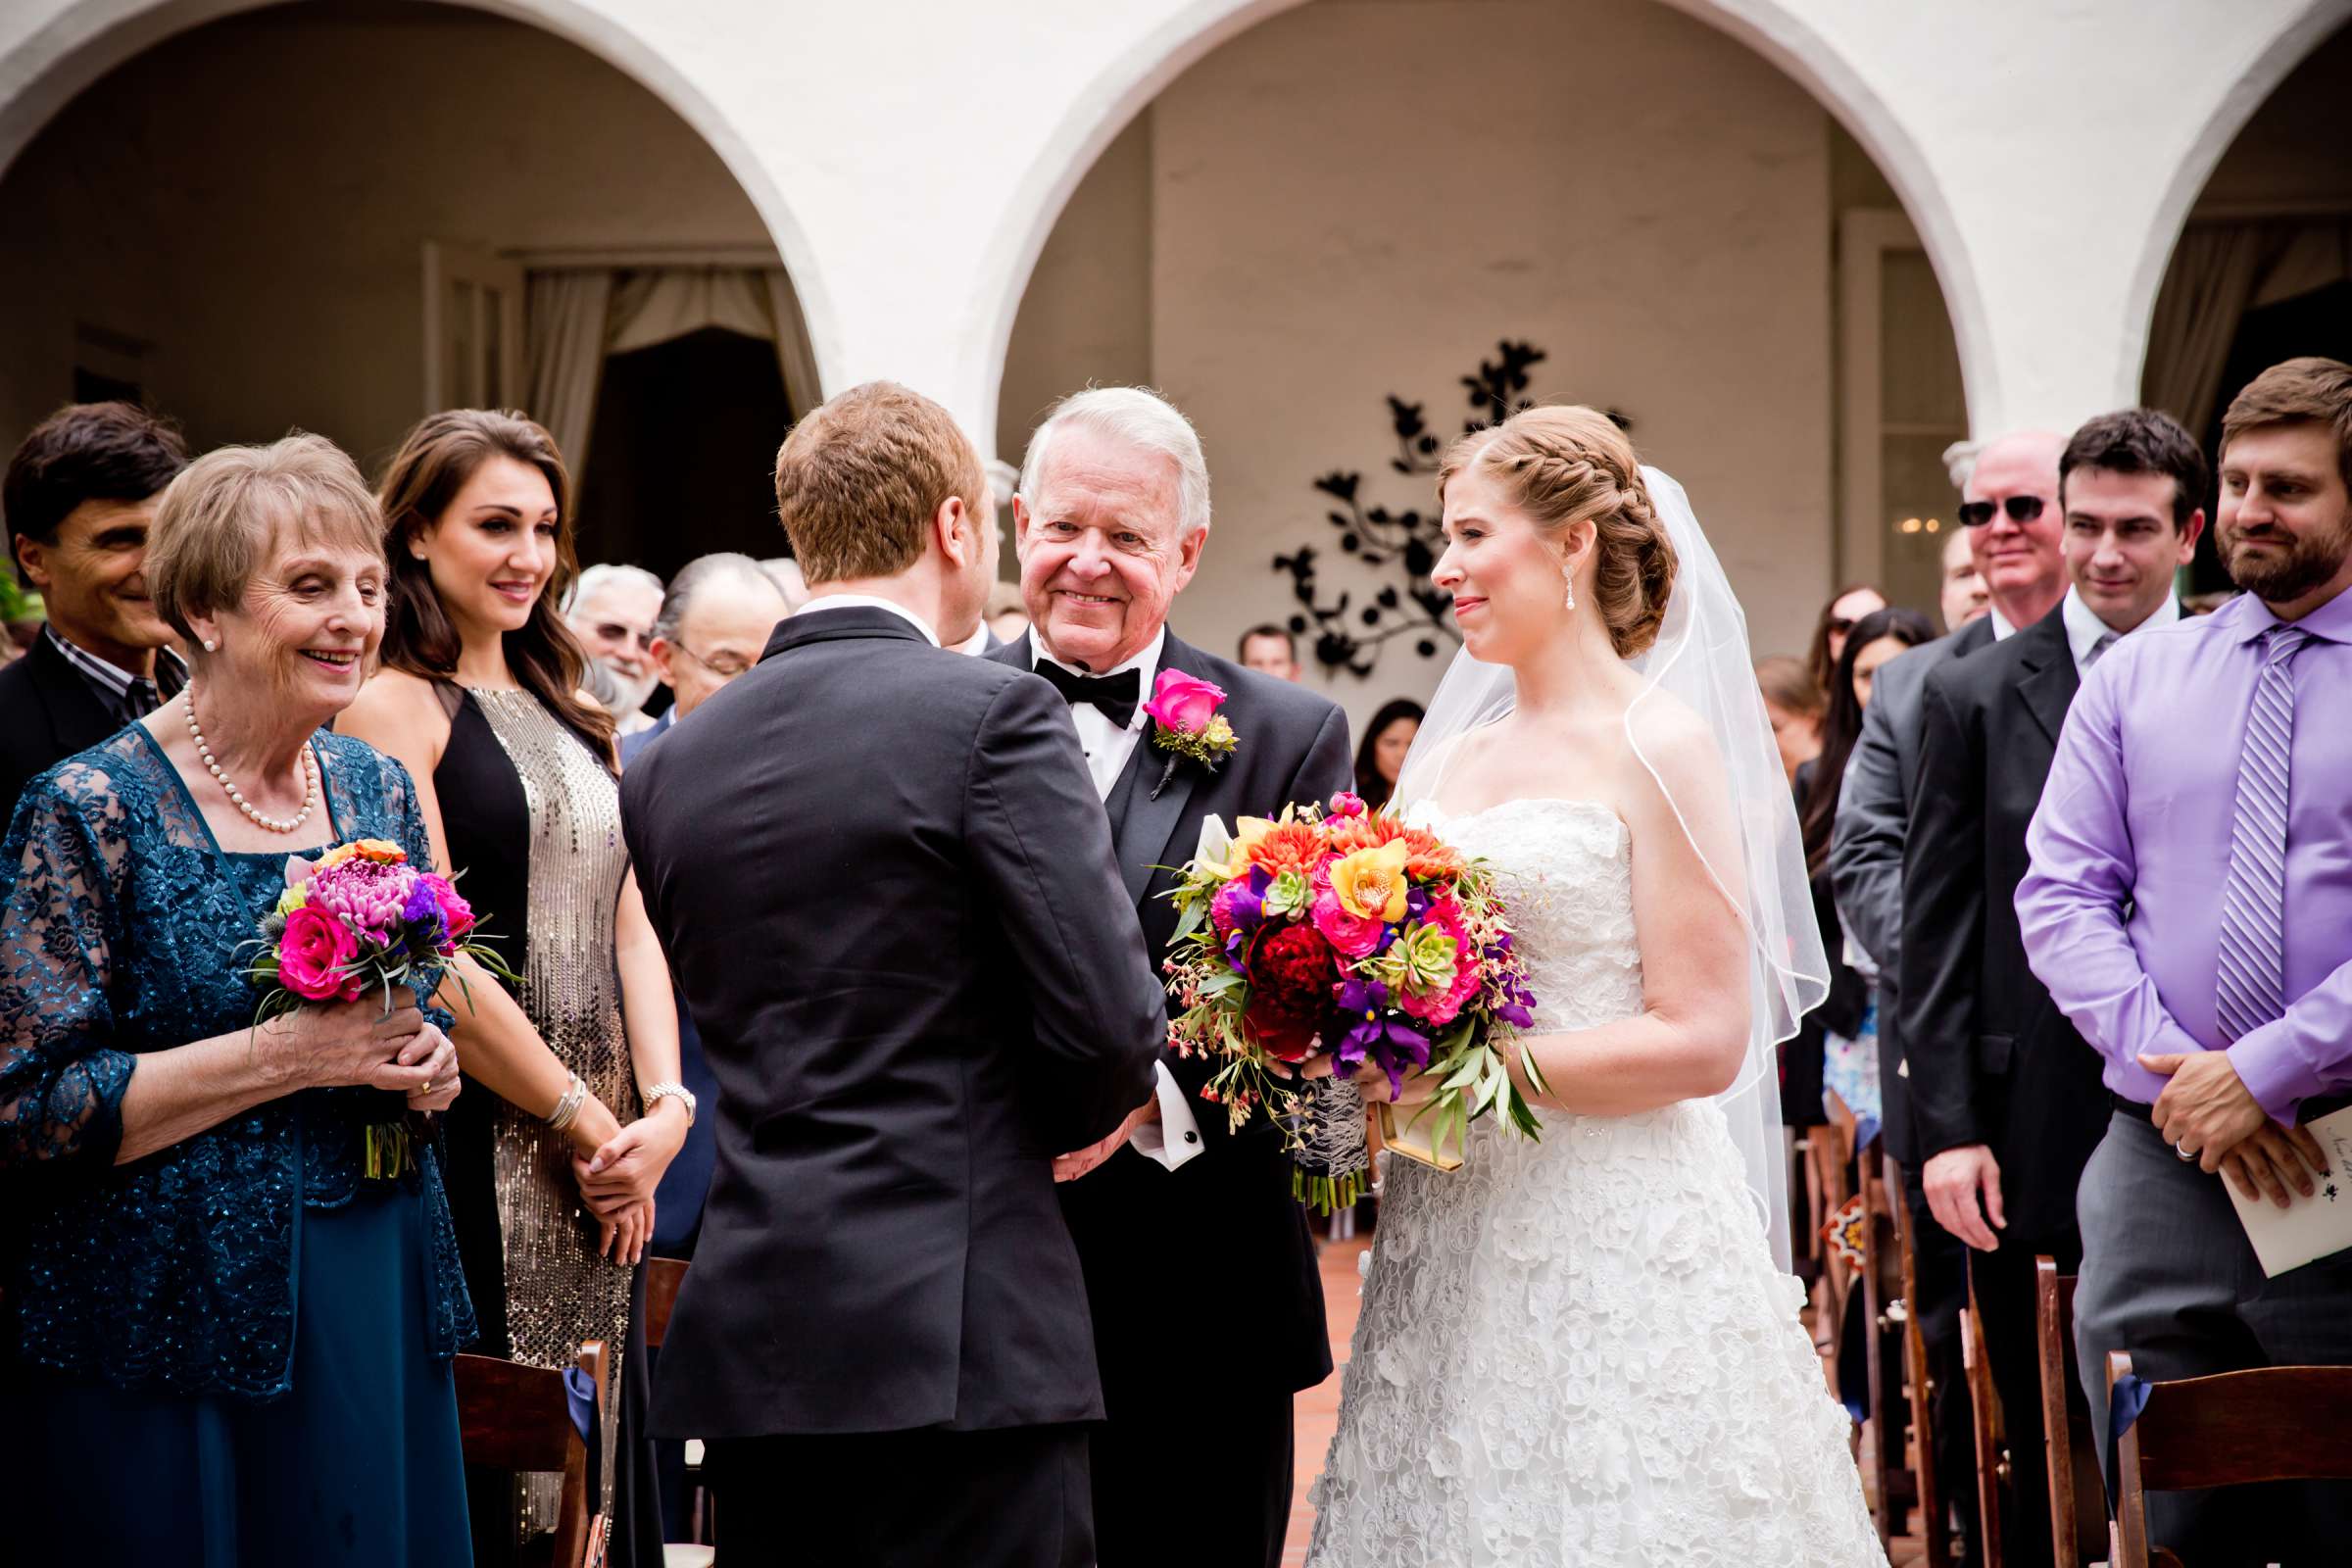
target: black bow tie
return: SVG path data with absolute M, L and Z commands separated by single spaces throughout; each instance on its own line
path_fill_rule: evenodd
M 1140 697 L 1140 670 L 1132 668 L 1105 677 L 1095 677 L 1076 674 L 1050 661 L 1040 661 L 1034 666 L 1036 671 L 1055 687 L 1070 705 L 1090 704 L 1116 725 L 1123 727 L 1131 722 Z

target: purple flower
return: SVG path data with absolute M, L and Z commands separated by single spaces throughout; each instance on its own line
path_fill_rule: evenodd
M 1430 1059 L 1431 1040 L 1406 1021 L 1390 1014 L 1390 989 L 1381 982 L 1351 979 L 1339 988 L 1339 1008 L 1349 1024 L 1333 1053 L 1335 1066 L 1340 1072 L 1354 1073 L 1368 1057 L 1389 1076 L 1392 1098 L 1399 1093 L 1404 1069 L 1425 1067 Z

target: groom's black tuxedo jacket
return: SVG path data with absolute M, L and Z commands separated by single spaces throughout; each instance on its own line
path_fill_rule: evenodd
M 1149 1419 L 1149 1401 L 1192 1396 L 1185 1384 L 1195 1374 L 1230 1375 L 1256 1388 L 1311 1388 L 1332 1369 L 1319 1273 L 1280 1135 L 1259 1113 L 1238 1137 L 1229 1134 L 1226 1108 L 1199 1099 L 1212 1065 L 1163 1054 L 1191 1101 L 1204 1152 L 1171 1173 L 1127 1148 L 1088 1175 L 1063 1186 L 1063 1207 L 1085 1267 L 1111 1419 Z M 1159 664 L 1211 682 L 1229 694 L 1222 710 L 1240 744 L 1213 771 L 1182 760 L 1154 799 L 1168 757 L 1145 732 L 1106 802 L 1122 878 L 1155 965 L 1174 937 L 1177 913 L 1166 897 L 1195 849 L 1204 816 L 1275 815 L 1285 804 L 1324 801 L 1353 780 L 1346 717 L 1328 699 L 1195 649 L 1168 632 Z M 1023 670 L 1035 662 L 1030 635 L 984 658 Z M 1217 1325 L 1247 1329 L 1219 1334 L 1212 1351 L 1198 1335 Z
M 1116 878 L 1110 844 L 1062 699 L 1044 680 L 934 648 L 904 618 L 877 608 L 807 611 L 779 625 L 757 667 L 719 692 L 623 775 L 624 829 L 641 889 L 717 1082 L 715 1165 L 696 1255 L 664 1344 L 654 1407 L 658 1434 L 706 1437 L 999 1428 L 1088 1420 L 1102 1413 L 1082 1274 L 1052 1183 L 1051 1156 L 1102 1138 L 1151 1093 L 1152 1060 L 1165 1039 L 1164 999 Z
M 1917 798 L 1906 844 L 1899 1004 L 1921 1162 L 1947 1149 L 1985 1143 L 1999 1161 L 2009 1236 L 2031 1250 L 2049 1250 L 2076 1231 L 2076 1187 L 2111 1117 L 2099 1055 L 2083 1042 L 2028 965 L 2014 897 L 2029 864 L 2026 834 L 2041 799 L 2065 717 L 2080 682 L 2062 612 L 2056 612 L 1976 656 L 1939 665 L 1927 678 Z

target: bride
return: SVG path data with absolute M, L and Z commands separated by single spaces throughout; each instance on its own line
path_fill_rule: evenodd
M 1842 1415 L 1796 1315 L 1802 1296 L 1765 1215 L 1784 1221 L 1774 1048 L 1827 985 L 1793 817 L 1752 675 L 1742 614 L 1677 484 L 1638 461 L 1616 425 L 1589 408 L 1536 408 L 1455 443 L 1438 476 L 1447 544 L 1433 580 L 1451 594 L 1465 644 L 1418 735 L 1397 791 L 1406 811 L 1495 867 L 1540 1005 L 1524 1039 L 1544 1084 L 1540 1142 L 1474 1123 L 1462 1168 L 1446 1173 L 1392 1157 L 1336 1434 L 1319 1483 L 1310 1568 L 1678 1564 L 1678 1568 L 1843 1568 L 1886 1561 L 1866 1511 Z M 1392 1117 L 1405 1129 L 1428 1087 L 1408 1080 Z M 1357 1082 L 1367 1101 L 1389 1098 L 1377 1068 Z

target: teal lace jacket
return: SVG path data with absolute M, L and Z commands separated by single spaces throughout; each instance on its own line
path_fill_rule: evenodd
M 25 789 L 0 856 L 7 893 L 0 906 L 0 1188 L 17 1239 L 8 1285 L 24 1360 L 123 1387 L 266 1399 L 289 1389 L 297 1304 L 292 1288 L 304 1211 L 347 1204 L 362 1182 L 364 1124 L 400 1118 L 401 1097 L 360 1088 L 309 1089 L 267 1102 L 169 1148 L 118 1166 L 122 1100 L 141 1054 L 250 1027 L 258 999 L 238 952 L 283 890 L 285 856 L 222 853 L 175 771 L 144 729 L 136 725 L 54 767 Z M 430 865 L 430 849 L 406 769 L 359 741 L 322 732 L 316 738 L 335 842 L 371 836 L 399 842 L 416 864 Z M 475 1336 L 437 1158 L 426 1147 L 409 1176 L 426 1207 L 429 1344 L 416 1348 L 446 1358 Z

